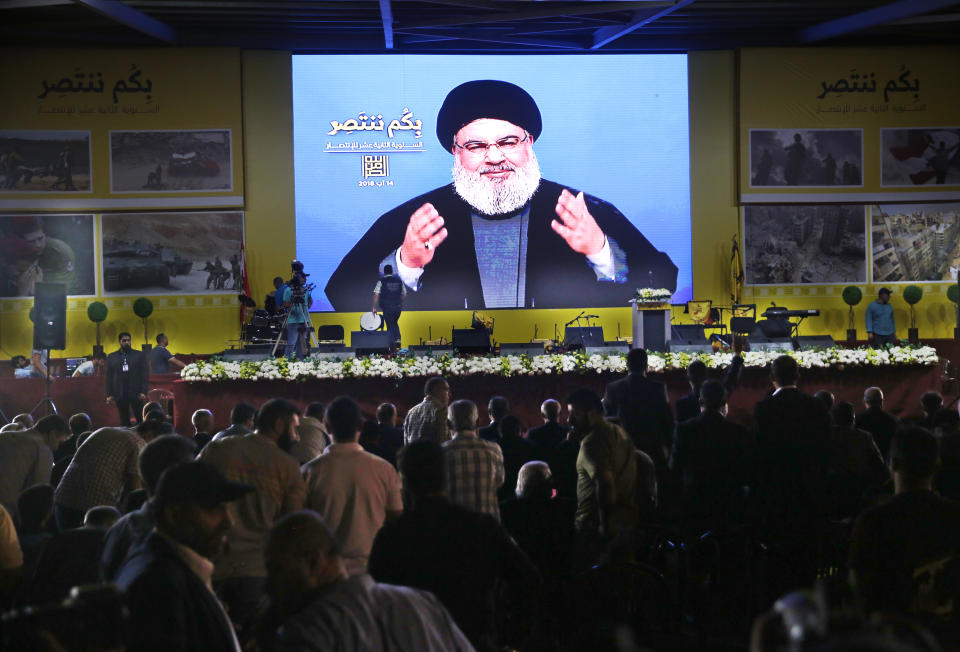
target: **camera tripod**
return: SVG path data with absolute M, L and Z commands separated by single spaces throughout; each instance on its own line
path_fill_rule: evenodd
M 294 290 L 293 305 L 286 315 L 282 324 L 278 335 L 271 352 L 271 357 L 275 357 L 280 341 L 287 333 L 287 328 L 291 315 L 296 311 L 300 311 L 299 314 L 307 318 L 306 323 L 303 323 L 298 330 L 297 341 L 294 347 L 295 352 L 299 350 L 302 344 L 304 350 L 308 352 L 313 345 L 314 336 L 315 334 L 314 329 L 305 310 L 304 291 Z M 319 340 L 316 345 L 319 346 Z

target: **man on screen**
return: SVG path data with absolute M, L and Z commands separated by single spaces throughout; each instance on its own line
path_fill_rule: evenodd
M 540 112 L 533 98 L 520 87 L 504 81 L 480 80 L 463 83 L 448 94 L 437 116 L 437 134 L 442 146 L 454 156 L 453 183 L 419 196 L 381 216 L 341 262 L 325 289 L 328 297 L 337 311 L 364 311 L 363 289 L 376 280 L 379 271 L 389 264 L 408 289 L 406 309 L 534 307 L 617 306 L 625 304 L 637 287 L 676 288 L 677 268 L 666 254 L 656 250 L 626 217 L 607 202 L 541 178 L 533 145 L 543 129 Z M 570 134 L 566 137 L 589 138 L 589 134 Z

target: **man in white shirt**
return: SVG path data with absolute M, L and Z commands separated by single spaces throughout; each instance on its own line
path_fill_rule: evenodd
M 359 405 L 350 397 L 343 396 L 337 398 L 327 407 L 325 419 L 328 431 L 334 442 L 318 457 L 303 466 L 303 472 L 307 485 L 306 507 L 319 513 L 327 523 L 335 525 L 337 538 L 342 542 L 342 557 L 350 576 L 366 572 L 367 560 L 375 536 L 385 520 L 394 520 L 402 514 L 401 482 L 398 474 L 389 462 L 364 450 L 357 442 L 362 421 Z

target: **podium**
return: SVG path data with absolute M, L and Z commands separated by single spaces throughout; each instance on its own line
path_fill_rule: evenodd
M 671 335 L 671 313 L 669 304 L 645 304 L 634 299 L 629 302 L 634 304 L 632 321 L 633 331 L 632 348 L 643 348 L 649 351 L 657 351 L 662 352 L 667 351 Z

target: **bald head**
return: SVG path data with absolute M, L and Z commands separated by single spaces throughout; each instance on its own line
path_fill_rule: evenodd
M 884 399 L 883 391 L 878 387 L 874 387 L 870 387 L 864 392 L 863 401 L 866 406 L 871 407 L 882 407 Z
M 551 422 L 555 422 L 558 420 L 561 410 L 561 404 L 556 400 L 551 398 L 544 401 L 541 405 L 541 413 L 544 419 Z

